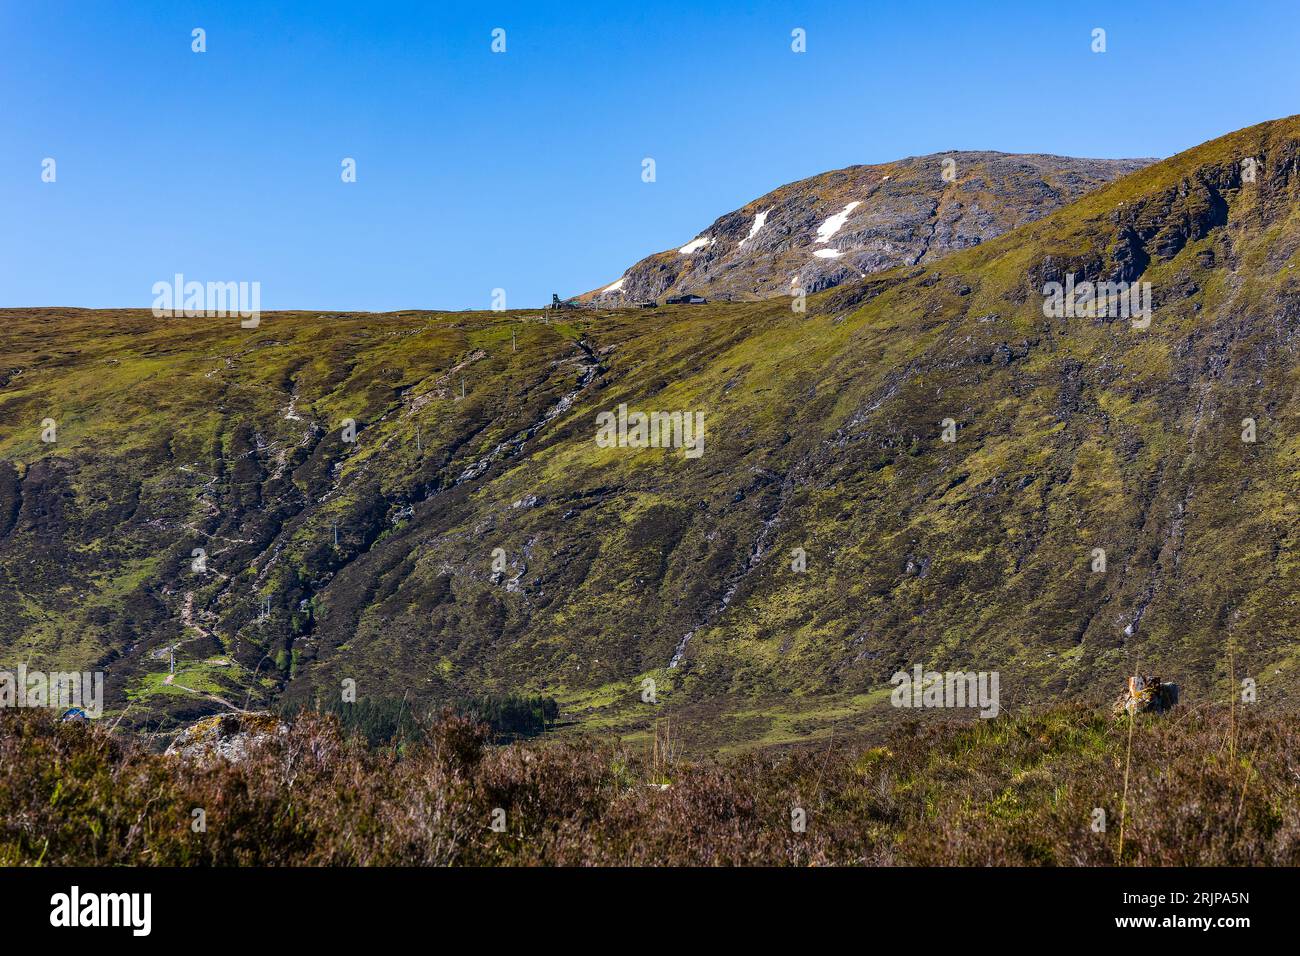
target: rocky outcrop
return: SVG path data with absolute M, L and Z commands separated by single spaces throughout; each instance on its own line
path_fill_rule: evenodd
M 217 757 L 234 762 L 242 761 L 251 748 L 287 732 L 288 726 L 267 712 L 246 712 L 221 714 L 202 719 L 179 732 L 165 752 L 188 760 L 205 760 Z
M 1115 703 L 1113 708 L 1115 715 L 1145 712 L 1163 713 L 1171 709 L 1178 703 L 1179 691 L 1178 685 L 1163 681 L 1158 676 L 1148 675 L 1136 675 L 1129 678 L 1126 690 Z

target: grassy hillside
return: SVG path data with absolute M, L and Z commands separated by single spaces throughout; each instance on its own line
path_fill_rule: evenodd
M 0 340 L 0 664 L 108 665 L 115 706 L 147 722 L 258 702 L 336 697 L 348 678 L 363 696 L 441 699 L 490 692 L 553 695 L 578 726 L 647 733 L 654 718 L 674 714 L 686 739 L 702 746 L 773 744 L 898 723 L 885 681 L 911 664 L 1000 672 L 1004 708 L 1053 697 L 1108 697 L 1135 668 L 1178 681 L 1192 701 L 1245 676 L 1257 681 L 1261 707 L 1292 706 L 1300 639 L 1300 405 L 1297 398 L 1299 120 L 1248 128 L 1132 174 L 1040 220 L 931 264 L 895 269 L 811 298 L 805 314 L 783 299 L 734 305 L 562 313 L 268 314 L 254 331 L 224 319 L 157 320 L 145 312 L 6 310 Z M 1151 282 L 1155 319 L 1143 330 L 1120 318 L 1044 318 L 1042 286 L 1072 273 L 1078 279 Z M 635 410 L 704 412 L 705 452 L 598 447 L 595 416 L 623 403 Z M 166 682 L 166 649 L 176 643 L 180 673 Z M 57 443 L 40 441 L 44 418 L 57 421 Z M 207 571 L 191 570 L 192 549 L 207 549 Z M 656 680 L 657 704 L 642 701 L 644 678 Z M 343 419 L 356 420 L 357 442 L 342 441 Z M 1256 420 L 1257 441 L 1242 442 L 1244 418 Z M 807 552 L 807 571 L 790 569 L 795 548 Z M 1107 570 L 1093 572 L 1094 548 L 1106 549 Z M 942 441 L 942 420 L 956 423 L 956 442 Z

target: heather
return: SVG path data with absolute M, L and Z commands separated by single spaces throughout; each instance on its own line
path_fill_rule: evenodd
M 584 736 L 556 736 L 494 746 L 490 727 L 447 711 L 398 744 L 375 747 L 328 715 L 305 711 L 236 761 L 167 756 L 105 725 L 56 724 L 46 712 L 0 714 L 0 862 L 11 865 L 1040 865 L 1262 865 L 1300 863 L 1300 774 L 1295 767 L 1300 734 L 1295 717 L 1207 706 L 1127 719 L 1079 703 L 982 719 L 948 722 L 907 720 L 878 744 L 841 742 L 707 759 Z M 791 822 L 799 808 L 807 820 L 802 833 Z M 206 829 L 195 833 L 195 809 L 202 809 Z M 1104 832 L 1096 827 L 1098 807 L 1106 813 Z

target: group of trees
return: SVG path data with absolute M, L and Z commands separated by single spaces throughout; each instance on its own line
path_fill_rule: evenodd
M 471 700 L 462 708 L 456 708 L 464 715 L 490 725 L 495 738 L 509 740 L 537 736 L 554 727 L 558 717 L 558 705 L 554 698 L 537 696 L 497 696 L 485 695 Z
M 336 716 L 345 732 L 362 734 L 373 747 L 416 739 L 446 710 L 489 726 L 493 742 L 502 743 L 539 736 L 556 725 L 559 709 L 555 699 L 538 695 L 509 695 L 483 695 L 471 698 L 415 704 L 404 698 L 366 698 L 354 703 L 338 701 L 318 702 L 315 709 Z

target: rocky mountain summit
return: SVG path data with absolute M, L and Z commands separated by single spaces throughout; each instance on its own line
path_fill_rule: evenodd
M 632 266 L 614 283 L 578 298 L 595 305 L 623 305 L 695 293 L 711 298 L 746 301 L 803 292 L 812 293 L 900 265 L 927 264 L 949 252 L 979 244 L 1065 206 L 1091 190 L 1149 164 L 1149 159 L 1102 160 L 980 151 L 939 153 L 877 165 L 855 165 L 785 185 L 722 217 L 684 245 L 649 256 Z

